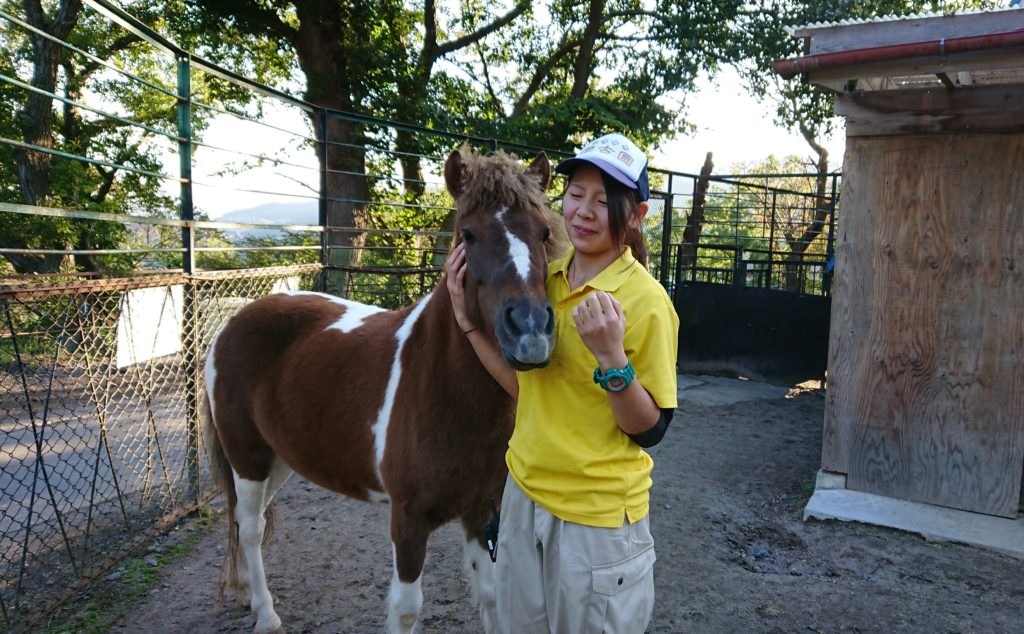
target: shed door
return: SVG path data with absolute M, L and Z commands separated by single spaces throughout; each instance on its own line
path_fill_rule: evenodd
M 911 137 L 865 137 L 848 139 L 843 188 L 844 207 L 837 239 L 823 461 L 824 469 L 848 474 L 848 488 L 911 500 L 1008 517 L 1017 516 L 1024 457 L 1024 180 L 1019 174 L 1024 161 L 1024 134 L 978 134 Z

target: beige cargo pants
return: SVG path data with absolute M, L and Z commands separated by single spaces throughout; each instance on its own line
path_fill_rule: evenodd
M 501 512 L 496 568 L 496 592 L 498 632 L 505 634 L 549 633 L 554 634 L 643 633 L 650 621 L 654 604 L 653 568 L 655 557 L 648 517 L 632 525 L 627 521 L 620 528 L 597 528 L 560 520 L 529 499 L 509 476 L 504 491 Z

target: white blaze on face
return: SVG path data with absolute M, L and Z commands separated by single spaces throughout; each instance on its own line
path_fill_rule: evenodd
M 525 281 L 529 279 L 530 269 L 530 254 L 529 249 L 526 243 L 516 236 L 504 225 L 503 216 L 507 211 L 507 207 L 502 207 L 496 217 L 505 227 L 505 231 L 506 237 L 509 243 L 509 255 L 515 269 L 522 280 Z

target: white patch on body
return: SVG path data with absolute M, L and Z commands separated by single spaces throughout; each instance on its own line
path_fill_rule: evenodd
M 350 332 L 358 328 L 368 316 L 386 311 L 382 308 L 353 301 L 322 293 L 306 291 L 285 291 L 280 294 L 295 296 L 307 295 L 319 297 L 345 307 L 345 311 L 337 321 L 328 326 L 325 330 L 336 329 L 344 333 Z
M 509 243 L 509 256 L 517 273 L 523 281 L 529 280 L 530 268 L 530 254 L 529 249 L 525 242 L 515 235 L 505 226 L 505 231 L 506 237 Z M 507 211 L 507 208 L 503 207 L 496 216 L 498 220 L 504 227 L 503 216 Z
M 432 297 L 432 293 L 426 296 L 415 306 L 395 333 L 397 343 L 390 374 L 386 388 L 384 402 L 378 413 L 376 421 L 372 428 L 374 434 L 376 455 L 375 467 L 378 481 L 384 486 L 381 470 L 381 464 L 384 457 L 388 428 L 396 394 L 401 377 L 401 355 L 405 344 L 411 334 L 415 324 Z
M 399 580 L 397 566 L 397 553 L 394 543 L 392 543 L 393 565 L 393 576 L 389 592 L 388 629 L 391 634 L 407 634 L 412 632 L 417 622 L 419 613 L 422 607 L 423 599 L 421 586 L 422 574 L 414 581 L 410 583 L 404 583 Z
M 496 566 L 486 549 L 482 547 L 478 541 L 470 536 L 461 525 L 464 543 L 464 555 L 463 564 L 464 572 L 470 583 L 471 599 L 478 608 L 484 632 L 488 634 L 497 630 L 495 571 Z

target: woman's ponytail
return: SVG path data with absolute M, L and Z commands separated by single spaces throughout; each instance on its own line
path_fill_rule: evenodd
M 625 238 L 624 244 L 630 247 L 635 258 L 645 267 L 648 265 L 648 257 L 647 250 L 641 227 L 639 226 L 627 230 Z
M 612 235 L 613 240 L 617 245 L 630 247 L 635 258 L 646 267 L 647 263 L 647 251 L 641 227 L 629 228 L 629 220 L 639 212 L 641 201 L 637 190 L 629 188 L 602 171 L 602 178 L 605 186 L 607 201 L 609 230 Z

